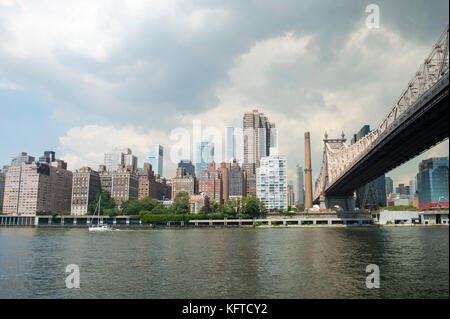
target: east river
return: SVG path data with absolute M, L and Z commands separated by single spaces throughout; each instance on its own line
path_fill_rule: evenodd
M 101 233 L 91 233 L 86 229 L 40 228 L 0 228 L 0 298 L 247 298 L 449 298 L 449 227 L 369 227 L 325 228 L 270 228 L 266 229 L 222 228 L 126 230 Z M 366 288 L 366 267 L 371 264 L 378 265 L 380 272 L 380 288 Z M 80 273 L 80 288 L 66 288 L 66 267 L 71 264 L 77 265 Z

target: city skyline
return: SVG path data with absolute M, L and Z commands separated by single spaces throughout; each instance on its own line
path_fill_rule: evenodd
M 28 17 L 24 11 L 2 4 L 2 22 L 9 27 L 1 30 L 5 43 L 0 49 L 0 93 L 2 109 L 9 120 L 1 130 L 8 140 L 2 139 L 1 164 L 8 164 L 11 156 L 24 150 L 39 155 L 43 149 L 55 149 L 71 170 L 100 163 L 104 153 L 116 147 L 133 149 L 141 166 L 152 145 L 160 143 L 169 151 L 173 144 L 168 135 L 174 127 L 189 127 L 195 118 L 221 130 L 230 126 L 239 127 L 244 113 L 256 108 L 267 115 L 279 128 L 279 153 L 288 157 L 288 179 L 294 179 L 296 162 L 304 167 L 303 131 L 311 131 L 312 173 L 314 181 L 320 170 L 323 134 L 327 130 L 330 137 L 339 136 L 342 129 L 348 138 L 364 124 L 376 127 L 410 79 L 447 23 L 448 2 L 437 1 L 427 5 L 428 11 L 421 10 L 424 2 L 414 1 L 410 3 L 408 19 L 403 18 L 400 4 L 381 2 L 381 25 L 379 29 L 366 29 L 363 13 L 366 3 L 358 2 L 343 11 L 330 2 L 326 5 L 329 10 L 324 12 L 321 5 L 308 4 L 306 12 L 321 23 L 312 23 L 310 19 L 292 18 L 285 10 L 286 21 L 276 28 L 262 29 L 260 33 L 243 28 L 246 38 L 240 38 L 229 54 L 206 59 L 212 72 L 199 74 L 190 90 L 182 90 L 178 81 L 159 81 L 152 76 L 148 85 L 138 85 L 136 81 L 129 83 L 102 68 L 116 64 L 123 65 L 123 75 L 140 79 L 141 74 L 151 75 L 148 65 L 158 58 L 139 51 L 135 55 L 119 58 L 126 48 L 120 42 L 115 44 L 109 41 L 111 34 L 105 27 L 105 16 L 101 15 L 102 4 L 85 5 L 99 11 L 96 25 L 93 17 L 74 14 L 73 18 L 87 20 L 96 32 L 82 29 L 70 34 L 72 38 L 62 38 L 46 24 L 39 24 L 39 30 L 48 35 L 45 47 L 34 41 L 24 42 L 18 31 L 23 32 L 27 39 L 39 39 L 39 34 L 26 26 L 18 27 Z M 151 23 L 152 27 L 166 31 L 162 43 L 172 47 L 182 36 L 182 32 L 168 32 L 177 22 L 188 28 L 191 38 L 183 48 L 195 62 L 202 55 L 195 55 L 195 40 L 201 39 L 203 33 L 210 37 L 232 31 L 226 22 L 239 21 L 239 11 L 247 12 L 244 5 L 235 3 L 220 7 L 200 5 L 187 8 L 169 7 L 162 3 L 156 16 L 168 23 Z M 408 183 L 414 176 L 421 160 L 432 157 L 448 156 L 448 139 L 388 174 L 397 182 Z M 116 27 L 129 31 L 131 19 L 148 23 L 155 16 L 135 15 L 146 8 L 127 7 L 121 15 L 124 19 Z M 62 23 L 58 13 L 63 7 L 47 10 L 42 3 L 35 13 L 40 20 Z M 194 70 L 188 65 L 183 64 L 170 80 L 185 78 Z M 160 100 L 167 101 L 162 105 L 144 94 L 148 87 L 161 90 Z M 259 19 L 274 8 L 272 4 L 266 4 L 255 14 L 255 24 L 264 27 Z M 198 27 L 210 23 L 215 27 L 201 33 L 189 17 L 200 16 Z M 168 65 L 173 55 L 168 54 L 160 68 L 161 74 L 173 75 Z M 175 171 L 177 163 L 172 163 L 165 157 L 165 178 Z M 46 67 L 36 68 L 41 62 L 34 59 L 31 52 L 48 57 Z M 66 82 L 81 89 L 67 92 Z M 171 98 L 173 90 L 179 90 L 181 99 Z M 76 63 L 62 64 L 68 58 L 74 58 Z M 86 42 L 69 42 L 85 36 Z M 150 113 L 151 122 L 140 120 Z M 63 51 L 48 51 L 55 47 L 63 47 Z M 332 79 L 324 82 L 321 73 Z M 94 73 L 85 68 L 92 63 Z M 408 36 L 410 30 L 415 30 L 413 38 Z M 71 26 L 62 24 L 62 32 Z M 55 72 L 63 64 L 63 72 Z M 145 46 L 152 48 L 152 43 L 145 42 Z M 85 89 L 86 95 L 77 94 Z M 12 128 L 19 123 L 21 129 Z M 116 36 L 123 40 L 123 33 Z M 42 87 L 42 79 L 48 83 Z

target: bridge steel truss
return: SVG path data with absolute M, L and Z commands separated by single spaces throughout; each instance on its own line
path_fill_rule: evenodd
M 433 47 L 430 53 L 418 70 L 380 125 L 355 143 L 350 145 L 345 143 L 345 139 L 328 139 L 325 133 L 324 150 L 321 171 L 316 181 L 313 199 L 315 203 L 329 194 L 350 194 L 358 187 L 374 179 L 380 175 L 380 170 L 387 171 L 402 163 L 423 151 L 423 147 L 417 147 L 411 151 L 410 158 L 396 159 L 393 164 L 381 163 L 371 163 L 384 167 L 373 170 L 373 177 L 369 174 L 357 182 L 350 183 L 346 187 L 342 182 L 356 167 L 362 165 L 363 159 L 366 163 L 367 156 L 379 150 L 381 144 L 387 143 L 394 137 L 401 126 L 405 126 L 405 122 L 418 121 L 416 120 L 428 110 L 422 109 L 424 105 L 428 108 L 448 97 L 449 65 L 449 25 Z M 433 145 L 448 136 L 448 124 L 443 124 L 439 116 L 445 116 L 445 123 L 448 119 L 448 106 L 444 106 L 434 121 L 442 127 L 438 135 L 442 136 L 429 137 L 426 143 Z M 410 128 L 409 137 L 415 138 L 412 132 Z M 430 126 L 434 122 L 429 122 Z M 447 125 L 443 129 L 442 125 Z M 371 167 L 366 164 L 366 168 Z

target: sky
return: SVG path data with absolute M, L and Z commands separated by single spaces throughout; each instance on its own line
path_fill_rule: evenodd
M 160 143 L 165 149 L 164 176 L 171 177 L 177 165 L 169 156 L 173 145 L 179 142 L 173 135 L 175 129 L 184 129 L 192 133 L 193 121 L 200 120 L 203 128 L 215 128 L 223 132 L 226 126 L 242 127 L 242 113 L 256 109 L 265 113 L 278 129 L 279 153 L 287 157 L 289 180 L 295 181 L 295 165 L 304 166 L 304 132 L 311 131 L 313 181 L 320 172 L 325 131 L 331 137 L 339 137 L 343 130 L 349 140 L 365 123 L 375 128 L 390 110 L 447 25 L 449 5 L 447 0 L 422 1 L 412 0 L 378 1 L 333 0 L 289 1 L 188 1 L 86 1 L 0 0 L 0 108 L 1 114 L 0 165 L 9 164 L 12 157 L 23 151 L 37 157 L 47 150 L 55 150 L 57 157 L 66 160 L 71 171 L 86 165 L 94 168 L 103 163 L 104 153 L 115 147 L 129 147 L 138 156 L 140 167 L 153 144 Z M 416 175 L 420 160 L 436 156 L 448 156 L 448 139 L 388 173 L 396 183 L 407 183 Z M 373 2 L 380 7 L 379 28 L 367 28 L 365 8 Z

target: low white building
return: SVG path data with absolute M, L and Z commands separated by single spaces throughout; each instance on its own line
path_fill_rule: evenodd
M 381 210 L 379 216 L 379 224 L 386 224 L 390 223 L 395 224 L 409 224 L 413 223 L 413 220 L 418 220 L 419 218 L 419 211 L 393 211 Z

